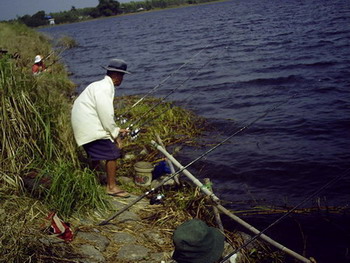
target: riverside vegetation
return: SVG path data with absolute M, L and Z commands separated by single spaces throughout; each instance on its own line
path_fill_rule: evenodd
M 111 197 L 107 196 L 93 172 L 88 169 L 84 152 L 75 145 L 70 124 L 70 110 L 75 86 L 69 79 L 64 65 L 58 63 L 60 49 L 70 47 L 74 41 L 68 40 L 55 42 L 47 37 L 21 24 L 0 23 L 0 47 L 9 52 L 0 58 L 1 135 L 0 140 L 1 147 L 0 158 L 1 167 L 0 174 L 0 262 L 71 262 L 65 257 L 73 253 L 68 245 L 65 249 L 40 242 L 40 238 L 48 235 L 42 227 L 49 212 L 54 211 L 67 222 L 76 222 L 78 218 L 106 218 L 107 213 L 111 208 Z M 192 113 L 169 103 L 162 102 L 155 110 L 149 113 L 148 118 L 154 120 L 150 126 L 142 130 L 137 141 L 124 140 L 124 151 L 135 158 L 119 160 L 118 176 L 132 177 L 133 171 L 133 164 L 140 160 L 155 162 L 162 158 L 150 145 L 150 140 L 155 138 L 156 134 L 160 134 L 166 146 L 174 145 L 197 144 L 196 139 L 206 127 L 205 121 Z M 198 217 L 213 225 L 214 220 L 208 200 L 195 187 L 171 188 L 165 189 L 171 197 L 163 206 L 153 211 L 145 212 L 143 220 L 153 227 L 166 229 L 167 245 L 171 244 L 171 234 L 173 229 L 182 222 L 192 217 Z M 244 249 L 244 262 L 283 262 L 280 252 L 271 252 L 267 246 L 260 244 L 258 249 Z M 50 71 L 37 76 L 31 74 L 32 60 L 36 54 L 51 55 L 47 61 Z M 141 106 L 135 107 L 128 114 L 128 119 L 134 119 L 146 112 L 160 100 L 153 98 L 144 101 Z M 139 98 L 134 96 L 118 98 L 118 102 L 123 104 L 123 109 L 127 108 Z M 227 232 L 227 237 L 236 248 L 243 241 L 235 233 Z M 129 182 L 122 186 L 134 194 L 139 194 L 144 191 Z M 117 109 L 117 114 L 125 113 Z M 17 52 L 19 56 L 10 56 Z

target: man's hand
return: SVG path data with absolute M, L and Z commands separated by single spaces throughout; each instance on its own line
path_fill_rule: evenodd
M 131 131 L 127 129 L 121 129 L 120 128 L 119 133 L 118 137 L 115 139 L 115 143 L 116 143 L 118 148 L 121 149 L 122 147 L 122 139 Z
M 130 131 L 129 129 L 120 129 L 119 132 L 121 136 L 121 137 L 125 137 Z

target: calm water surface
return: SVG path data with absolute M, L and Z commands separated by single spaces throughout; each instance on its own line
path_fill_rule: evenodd
M 127 61 L 132 75 L 126 76 L 122 85 L 117 91 L 117 95 L 145 94 L 171 74 L 171 78 L 158 89 L 155 96 L 163 97 L 176 87 L 176 91 L 168 98 L 206 118 L 215 126 L 216 131 L 207 134 L 206 139 L 216 143 L 233 133 L 236 129 L 249 123 L 275 105 L 291 97 L 295 96 L 248 129 L 193 166 L 192 171 L 201 178 L 210 177 L 214 183 L 217 194 L 224 200 L 232 202 L 229 207 L 235 210 L 258 205 L 294 206 L 315 192 L 323 185 L 350 168 L 350 1 L 246 0 L 239 0 L 220 3 L 125 16 L 41 29 L 50 36 L 70 35 L 78 41 L 79 47 L 64 52 L 63 57 L 80 92 L 92 81 L 100 79 L 105 72 L 99 65 L 105 65 L 110 58 L 119 57 Z M 315 257 L 320 262 L 350 262 L 350 212 L 330 213 L 323 211 L 292 216 L 270 229 L 266 234 L 302 254 L 305 245 L 306 255 Z M 315 208 L 317 200 L 321 206 L 348 207 L 350 198 L 350 176 L 346 175 L 302 206 Z M 278 215 L 242 217 L 261 230 L 278 218 Z M 204 152 L 207 148 L 193 149 L 184 148 L 179 158 L 185 164 Z

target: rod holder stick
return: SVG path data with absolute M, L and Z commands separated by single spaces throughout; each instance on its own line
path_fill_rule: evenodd
M 257 229 L 240 218 L 235 215 L 231 212 L 219 204 L 220 199 L 210 191 L 195 177 L 183 166 L 169 153 L 165 149 L 159 145 L 155 141 L 151 141 L 152 144 L 170 160 L 172 161 L 174 165 L 178 167 L 182 172 L 184 174 L 196 185 L 200 188 L 202 192 L 209 196 L 215 202 L 218 209 L 222 212 L 241 225 L 246 228 L 253 233 L 258 235 L 265 241 L 286 253 L 303 262 L 307 263 L 311 263 L 310 260 L 295 252 L 289 249 L 262 233 Z
M 182 166 L 176 159 L 161 146 L 154 141 L 152 139 L 151 143 L 170 160 L 173 164 L 179 168 L 181 172 L 187 176 L 194 184 L 200 188 L 202 192 L 203 192 L 207 195 L 212 198 L 213 201 L 219 201 L 219 198 L 204 185 L 185 168 L 187 167 Z
M 224 233 L 224 229 L 220 215 L 220 214 L 217 207 L 215 206 L 217 205 L 213 205 L 213 210 L 215 218 L 215 220 L 219 228 L 222 232 L 223 233 Z M 205 184 L 208 188 L 209 189 L 213 192 L 212 184 L 210 180 L 210 178 L 204 178 L 204 182 Z
M 166 159 L 166 161 L 169 166 L 170 170 L 172 174 L 175 174 L 175 169 L 173 163 L 168 159 Z M 166 149 L 163 143 L 163 142 L 158 134 L 156 134 L 156 137 L 159 144 L 165 149 Z M 179 176 L 180 175 L 176 175 L 175 177 L 174 175 L 174 180 L 177 185 L 180 185 Z

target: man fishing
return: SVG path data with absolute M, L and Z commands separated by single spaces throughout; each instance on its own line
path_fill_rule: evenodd
M 105 160 L 105 167 L 107 175 L 107 182 L 106 193 L 113 196 L 126 198 L 131 195 L 119 188 L 116 184 L 116 175 L 117 165 L 116 160 L 122 156 L 119 147 L 116 145 L 121 135 L 127 134 L 129 130 L 118 127 L 114 120 L 114 109 L 113 104 L 115 92 L 115 86 L 120 86 L 123 80 L 124 74 L 131 74 L 127 70 L 127 64 L 122 59 L 111 59 L 108 66 L 104 67 L 107 71 L 106 76 L 102 80 L 94 82 L 87 86 L 85 90 L 81 93 L 75 101 L 72 109 L 71 118 L 74 136 L 78 146 L 83 146 L 92 162 L 92 166 L 96 168 L 101 160 Z

